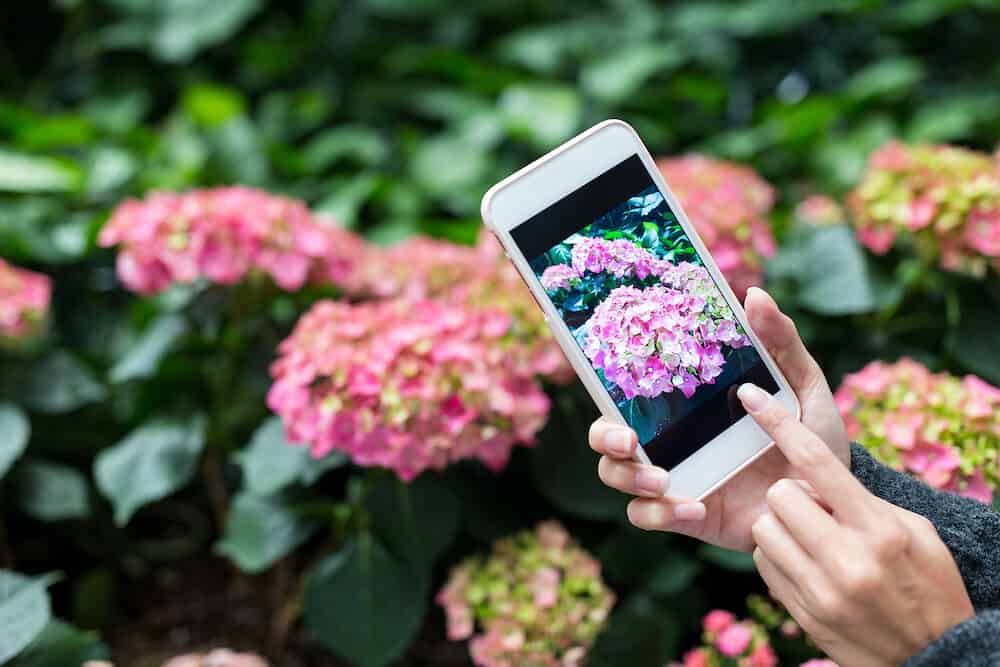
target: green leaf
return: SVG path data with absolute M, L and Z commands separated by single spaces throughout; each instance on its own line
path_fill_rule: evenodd
M 0 150 L 0 192 L 65 192 L 78 190 L 82 184 L 82 172 L 70 163 L 54 159 Z
M 379 133 L 362 126 L 342 126 L 323 131 L 310 141 L 303 150 L 302 158 L 306 168 L 311 172 L 321 172 L 342 159 L 348 159 L 365 166 L 369 166 L 382 161 L 388 154 L 388 147 Z
M 846 84 L 845 90 L 848 95 L 860 101 L 876 98 L 893 98 L 906 94 L 924 78 L 925 72 L 920 62 L 911 58 L 900 57 L 879 61 L 862 69 L 854 74 Z
M 632 667 L 661 667 L 677 654 L 678 634 L 677 624 L 669 610 L 659 607 L 647 596 L 639 594 L 631 597 L 611 614 L 609 625 L 598 637 L 588 656 L 587 664 L 593 667 L 618 667 L 625 665 Z
M 57 350 L 37 362 L 5 372 L 2 383 L 6 394 L 16 396 L 23 405 L 31 410 L 48 414 L 61 414 L 73 411 L 85 405 L 105 399 L 106 389 L 95 378 L 92 372 L 67 351 Z
M 950 332 L 945 341 L 947 352 L 971 372 L 996 385 L 1000 385 L 1000 356 L 997 352 L 1000 347 L 1000 332 L 996 324 L 996 305 L 988 303 L 978 307 L 972 306 L 963 308 L 958 326 Z
M 411 643 L 422 624 L 426 608 L 424 588 L 402 561 L 393 556 L 366 532 L 347 543 L 340 551 L 324 559 L 305 577 L 304 624 L 319 642 L 351 663 L 364 667 L 382 667 L 400 656 Z
M 100 640 L 95 632 L 81 630 L 53 618 L 26 649 L 11 663 L 10 667 L 75 667 L 91 660 L 103 660 L 109 657 L 108 649 Z
M 645 43 L 630 45 L 611 51 L 600 61 L 587 65 L 581 72 L 581 84 L 586 91 L 605 102 L 618 103 L 636 94 L 647 80 L 659 73 L 668 73 L 683 63 L 686 57 L 678 44 Z
M 94 474 L 99 490 L 113 503 L 115 523 L 125 525 L 137 510 L 147 504 L 165 497 L 184 486 L 193 477 L 205 440 L 205 419 L 201 415 L 183 419 L 158 418 L 146 423 L 133 431 L 115 445 L 100 452 L 94 463 Z
M 260 496 L 244 491 L 235 497 L 230 508 L 224 533 L 221 540 L 213 547 L 216 553 L 229 557 L 242 571 L 256 573 L 265 570 L 305 541 L 316 532 L 321 523 L 316 519 L 304 517 L 286 500 L 277 496 Z
M 679 553 L 672 553 L 667 558 L 656 570 L 646 584 L 646 591 L 656 595 L 675 595 L 683 593 L 691 584 L 703 568 L 699 562 Z
M 347 464 L 348 458 L 345 454 L 335 451 L 320 459 L 313 459 L 307 447 L 290 443 L 286 439 L 283 425 L 279 417 L 270 417 L 254 433 L 248 446 L 237 457 L 243 470 L 244 484 L 250 492 L 263 496 L 271 495 L 297 482 L 307 486 L 312 484 L 326 471 Z
M 205 127 L 219 127 L 243 114 L 246 106 L 242 95 L 235 89 L 226 86 L 202 83 L 192 86 L 186 89 L 181 99 L 181 106 L 196 122 Z
M 31 578 L 6 570 L 0 570 L 0 629 L 0 665 L 5 663 L 23 650 L 43 631 L 51 616 L 49 597 L 46 590 L 47 578 Z
M 270 166 L 257 130 L 247 117 L 239 116 L 213 130 L 209 140 L 214 151 L 213 155 L 222 171 L 225 180 L 251 185 L 263 185 L 268 177 Z
M 413 564 L 416 574 L 429 575 L 434 562 L 452 543 L 457 535 L 460 521 L 460 511 L 457 498 L 437 475 L 426 474 L 410 483 L 386 476 L 371 488 L 366 498 L 372 532 L 395 556 Z
M 148 378 L 156 373 L 162 360 L 188 331 L 187 319 L 179 315 L 162 315 L 150 323 L 130 348 L 125 351 L 109 372 L 109 381 L 118 384 L 132 380 Z
M 515 84 L 505 89 L 499 100 L 499 108 L 503 115 L 509 132 L 530 142 L 538 148 L 548 149 L 568 139 L 578 130 L 582 116 L 582 106 L 579 96 L 572 88 L 555 84 Z
M 89 156 L 86 167 L 86 190 L 91 195 L 98 196 L 110 193 L 121 187 L 134 176 L 138 168 L 138 161 L 132 154 L 125 150 L 112 147 L 102 147 L 93 151 Z
M 797 299 L 804 306 L 815 312 L 826 315 L 842 315 L 869 312 L 877 308 L 881 299 L 878 287 L 874 281 L 863 253 L 849 225 L 836 225 L 826 227 L 803 227 L 795 230 L 779 254 L 768 265 L 769 272 L 777 279 L 790 278 L 798 286 Z
M 429 139 L 420 143 L 413 156 L 410 168 L 412 178 L 432 194 L 449 194 L 453 191 L 476 186 L 485 176 L 488 165 L 486 153 L 482 148 L 462 137 L 450 136 L 442 136 Z
M 88 481 L 78 470 L 63 464 L 34 459 L 28 459 L 18 466 L 13 480 L 16 502 L 25 513 L 40 521 L 58 521 L 88 517 L 90 509 Z
M 0 480 L 4 477 L 9 469 L 24 451 L 29 441 L 31 429 L 27 416 L 15 405 L 11 403 L 0 403 Z
M 703 560 L 718 566 L 726 570 L 737 572 L 754 572 L 756 569 L 752 556 L 748 553 L 726 549 L 713 545 L 704 544 L 698 550 L 699 557 Z
M 581 425 L 590 422 L 584 415 L 579 414 L 580 404 L 564 396 L 557 397 L 559 409 L 542 435 L 539 444 L 531 453 L 533 476 L 538 490 L 559 509 L 571 515 L 594 520 L 607 520 L 623 517 L 626 502 L 622 494 L 602 484 L 597 474 L 598 455 L 586 445 L 586 434 Z
M 330 216 L 339 224 L 347 228 L 353 228 L 357 223 L 360 210 L 376 191 L 382 181 L 381 177 L 374 173 L 362 173 L 350 177 L 332 180 L 328 185 L 329 194 L 312 207 L 314 212 Z

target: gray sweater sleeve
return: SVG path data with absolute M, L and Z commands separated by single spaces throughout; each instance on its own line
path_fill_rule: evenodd
M 978 612 L 976 616 L 956 626 L 932 643 L 923 652 L 907 660 L 906 667 L 976 667 L 1000 664 L 1000 515 L 991 508 L 977 501 L 934 490 L 921 482 L 877 462 L 859 445 L 852 445 L 851 467 L 854 474 L 873 494 L 898 506 L 926 517 L 932 522 L 955 559 L 973 604 Z

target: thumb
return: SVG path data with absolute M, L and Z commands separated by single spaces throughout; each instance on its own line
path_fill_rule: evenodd
M 794 392 L 800 397 L 809 390 L 818 382 L 825 379 L 817 363 L 807 350 L 798 333 L 794 322 L 780 310 L 773 298 L 760 287 L 750 287 L 745 300 L 745 310 L 750 326 L 774 360 L 790 384 Z

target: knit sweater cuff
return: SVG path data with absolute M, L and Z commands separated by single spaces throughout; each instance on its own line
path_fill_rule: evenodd
M 923 651 L 906 661 L 905 667 L 987 667 L 1000 664 L 1000 609 L 983 612 L 953 627 L 940 637 L 929 644 Z

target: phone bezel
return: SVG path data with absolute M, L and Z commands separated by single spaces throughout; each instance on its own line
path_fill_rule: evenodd
M 653 181 L 664 195 L 709 271 L 779 387 L 775 397 L 800 418 L 799 402 L 787 381 L 748 324 L 743 308 L 656 166 L 652 157 L 633 128 L 623 121 L 611 119 L 594 126 L 495 185 L 484 195 L 481 209 L 484 223 L 499 241 L 543 311 L 547 323 L 572 366 L 602 414 L 610 420 L 628 426 L 625 420 L 554 306 L 510 233 L 513 228 L 568 195 L 627 158 L 638 155 Z M 720 487 L 768 450 L 773 444 L 769 436 L 748 416 L 744 416 L 672 469 L 669 496 L 702 499 Z M 637 450 L 637 458 L 646 464 L 650 462 L 641 445 Z

